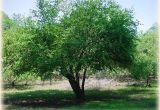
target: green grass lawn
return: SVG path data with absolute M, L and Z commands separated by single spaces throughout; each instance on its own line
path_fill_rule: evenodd
M 157 94 L 157 86 L 153 86 L 149 88 L 147 87 L 137 87 L 129 86 L 131 87 L 126 87 L 122 89 L 114 90 L 86 90 L 86 101 L 82 103 L 78 103 L 74 98 L 74 95 L 72 91 L 49 90 L 29 91 L 17 92 L 13 92 L 5 93 L 4 96 L 4 103 L 10 106 L 7 106 L 7 110 L 52 110 L 56 109 L 65 110 L 79 110 L 83 109 L 90 110 L 96 109 L 95 110 L 123 110 L 156 110 Z

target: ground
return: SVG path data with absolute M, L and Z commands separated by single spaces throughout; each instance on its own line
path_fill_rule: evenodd
M 82 103 L 77 102 L 74 97 L 74 95 L 67 81 L 61 81 L 55 82 L 51 85 L 48 84 L 31 86 L 26 87 L 19 87 L 7 89 L 4 90 L 4 107 L 8 110 L 52 110 L 56 109 L 61 110 L 80 110 L 84 109 L 89 110 L 87 109 L 94 110 L 92 109 L 99 110 L 132 110 L 156 110 L 157 92 L 157 85 L 153 82 L 152 87 L 138 86 L 128 85 L 128 83 L 119 83 L 115 81 L 103 79 L 104 80 L 102 80 L 91 79 L 86 81 L 86 101 Z

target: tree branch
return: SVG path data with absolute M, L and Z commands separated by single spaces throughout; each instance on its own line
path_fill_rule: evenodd
M 81 85 L 82 91 L 84 91 L 84 87 L 86 75 L 87 69 L 86 67 L 84 70 L 82 82 L 82 87 Z

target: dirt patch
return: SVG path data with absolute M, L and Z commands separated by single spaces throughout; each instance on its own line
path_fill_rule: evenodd
M 25 91 L 40 90 L 72 90 L 72 89 L 68 81 L 69 80 L 64 80 L 60 81 L 53 81 L 51 85 L 49 81 L 45 81 L 44 83 L 39 81 L 38 81 L 27 88 L 25 86 L 24 90 L 20 87 L 19 87 L 4 89 L 4 92 L 21 92 Z M 85 89 L 93 89 L 102 90 L 117 89 L 124 87 L 127 85 L 130 85 L 134 83 L 135 82 L 120 82 L 116 79 L 109 79 L 105 78 L 101 79 L 91 78 L 87 78 L 89 79 L 86 79 L 85 85 Z

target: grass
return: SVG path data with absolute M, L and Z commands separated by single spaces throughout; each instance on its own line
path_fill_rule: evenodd
M 65 110 L 79 110 L 83 109 L 90 110 L 88 109 L 94 110 L 92 109 L 99 110 L 128 110 L 156 110 L 156 96 L 157 98 L 156 92 L 157 94 L 156 88 L 158 87 L 154 86 L 150 87 L 151 88 L 145 87 L 136 87 L 130 86 L 125 88 L 116 90 L 86 90 L 86 101 L 82 103 L 78 103 L 74 98 L 74 95 L 72 91 L 63 90 L 39 90 L 33 91 L 13 92 L 9 92 L 4 94 L 4 105 L 10 105 L 5 108 L 8 110 L 52 110 L 56 109 Z

